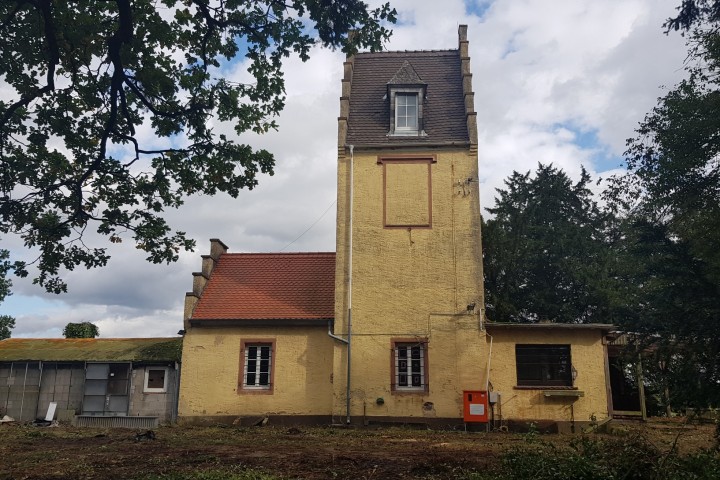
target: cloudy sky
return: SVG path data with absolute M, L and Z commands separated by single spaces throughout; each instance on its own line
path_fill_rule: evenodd
M 625 140 L 662 93 L 662 85 L 671 86 L 681 78 L 686 49 L 679 34 L 664 35 L 661 25 L 681 0 L 421 0 L 394 0 L 400 19 L 387 49 L 394 50 L 424 50 L 457 48 L 457 25 L 468 24 L 476 109 L 478 113 L 481 207 L 493 206 L 495 190 L 512 171 L 534 170 L 539 162 L 555 164 L 577 178 L 582 164 L 595 178 L 606 177 L 620 167 Z M 184 253 L 175 265 L 147 264 L 142 253 L 128 242 L 110 246 L 113 256 L 107 268 L 66 273 L 70 292 L 61 296 L 48 295 L 28 282 L 15 280 L 14 294 L 0 305 L 0 313 L 17 317 L 13 337 L 60 337 L 63 326 L 69 322 L 91 321 L 99 326 L 102 337 L 174 336 L 181 327 L 184 293 L 192 288 L 192 272 L 200 269 L 200 255 L 209 252 L 209 238 L 221 238 L 233 252 L 326 251 L 335 250 L 336 138 L 343 54 L 317 48 L 305 64 L 294 58 L 286 64 L 287 107 L 279 119 L 280 130 L 260 137 L 249 136 L 244 140 L 276 154 L 275 176 L 261 178 L 260 186 L 233 199 L 225 195 L 190 198 L 181 209 L 166 215 L 174 229 L 187 231 L 199 244 L 195 252 Z M 16 258 L 25 255 L 16 239 L 4 237 L 1 244 Z M 246 75 L 240 63 L 227 74 L 235 79 Z

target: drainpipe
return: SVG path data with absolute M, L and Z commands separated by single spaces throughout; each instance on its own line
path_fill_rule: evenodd
M 348 340 L 333 334 L 333 321 L 329 319 L 328 324 L 328 336 L 332 338 L 345 344 L 349 344 Z
M 489 353 L 488 354 L 487 369 L 486 380 L 485 391 L 488 392 L 489 386 L 489 379 L 491 363 L 492 353 L 493 338 L 486 330 L 486 335 L 490 337 Z
M 177 362 L 174 362 L 175 370 L 176 374 L 174 391 L 173 400 L 174 405 L 171 414 L 171 423 L 176 424 L 178 420 L 179 410 L 179 389 L 181 377 L 181 363 Z
M 348 275 L 347 298 L 348 311 L 347 312 L 348 323 L 347 328 L 347 340 L 334 334 L 333 321 L 328 321 L 328 336 L 347 345 L 347 369 L 346 392 L 346 422 L 349 426 L 351 422 L 351 345 L 352 323 L 352 250 L 353 228 L 353 200 L 354 192 L 353 175 L 354 145 L 348 145 L 350 152 L 349 207 L 349 251 L 347 265 Z
M 354 146 L 349 144 L 350 156 L 350 176 L 349 181 L 350 185 L 349 212 L 349 243 L 348 266 L 348 281 L 347 300 L 348 308 L 347 353 L 346 405 L 346 422 L 349 426 L 351 422 L 351 347 L 352 325 L 352 278 L 353 234 L 353 211 L 354 189 Z

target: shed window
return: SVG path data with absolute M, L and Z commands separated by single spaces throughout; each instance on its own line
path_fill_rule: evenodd
M 529 344 L 525 345 L 516 345 L 517 386 L 566 386 L 571 387 L 573 383 L 570 349 L 570 345 L 541 344 L 537 345 Z
M 167 368 L 159 368 L 147 368 L 145 371 L 145 378 L 144 393 L 165 393 L 167 390 Z

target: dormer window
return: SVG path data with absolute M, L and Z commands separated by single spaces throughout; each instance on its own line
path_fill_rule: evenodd
M 388 136 L 426 136 L 423 127 L 423 106 L 427 84 L 422 80 L 409 62 L 405 61 L 399 70 L 387 84 L 387 97 L 389 101 L 389 116 L 390 122 Z
M 417 133 L 418 127 L 418 97 L 417 93 L 397 93 L 395 96 L 395 128 L 396 132 L 400 131 Z

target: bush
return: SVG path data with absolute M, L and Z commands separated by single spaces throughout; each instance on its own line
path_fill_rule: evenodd
M 560 446 L 540 440 L 513 449 L 503 455 L 500 468 L 496 471 L 483 474 L 478 473 L 467 475 L 467 480 L 493 479 L 536 480 L 562 480 L 566 479 L 589 480 L 602 480 L 625 479 L 629 480 L 670 479 L 684 480 L 693 479 L 703 480 L 720 479 L 720 452 L 707 450 L 695 454 L 682 456 L 672 452 L 666 454 L 660 451 L 642 436 L 636 436 L 620 439 L 600 439 L 583 436 L 571 441 L 568 447 Z

